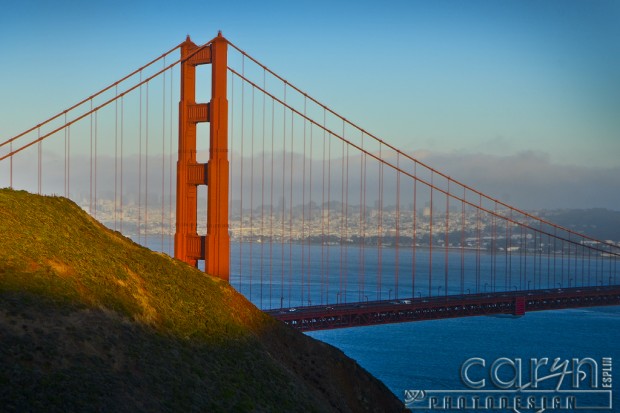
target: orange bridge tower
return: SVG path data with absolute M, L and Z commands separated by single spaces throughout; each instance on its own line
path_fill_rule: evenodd
M 205 260 L 205 272 L 229 281 L 230 265 L 230 238 L 228 230 L 228 200 L 229 178 L 228 142 L 227 59 L 227 40 L 220 34 L 205 46 L 197 46 L 188 37 L 181 47 L 181 90 L 179 108 L 179 137 L 177 171 L 176 216 L 176 227 L 174 251 L 174 257 L 196 267 L 199 260 Z M 196 65 L 212 64 L 212 94 L 210 103 L 196 103 Z M 210 134 L 209 159 L 207 163 L 198 163 L 196 159 L 196 132 L 198 122 L 210 122 Z M 199 185 L 207 185 L 207 229 L 206 236 L 197 236 L 197 190 Z

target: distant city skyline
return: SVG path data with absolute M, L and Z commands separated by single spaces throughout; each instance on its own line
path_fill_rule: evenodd
M 554 165 L 542 153 L 524 152 L 511 156 L 501 156 L 478 154 L 466 154 L 455 157 L 445 154 L 424 153 L 418 158 L 449 176 L 465 184 L 472 184 L 476 190 L 518 209 L 533 210 L 567 208 L 574 209 L 603 208 L 620 211 L 620 174 L 607 173 L 602 169 L 568 165 Z M 146 176 L 143 169 L 141 196 L 138 192 L 137 154 L 128 154 L 125 159 L 123 198 L 136 200 L 147 195 L 161 199 L 161 154 L 149 155 L 149 187 L 147 192 L 144 185 Z M 244 198 L 247 205 L 250 201 L 249 187 L 252 182 L 255 188 L 253 204 L 260 205 L 261 169 L 261 156 L 257 153 L 254 158 L 255 176 L 249 174 L 250 158 L 244 157 L 245 173 L 243 179 L 243 196 L 240 189 L 241 171 L 233 167 L 231 185 L 233 201 Z M 302 205 L 302 190 L 306 192 L 306 201 L 320 202 L 327 189 L 322 187 L 322 160 L 317 158 L 313 162 L 316 178 L 312 186 L 312 199 L 308 177 L 304 189 L 301 173 L 293 176 L 293 206 Z M 77 155 L 72 158 L 71 197 L 80 197 L 89 193 L 89 157 L 84 155 Z M 114 199 L 114 158 L 109 155 L 101 155 L 98 160 L 97 194 L 102 199 Z M 47 193 L 64 194 L 64 173 L 61 156 L 56 156 L 43 163 L 43 184 Z M 14 166 L 16 176 L 27 176 L 27 179 L 14 178 L 16 185 L 36 192 L 36 157 Z M 366 205 L 373 205 L 376 200 L 377 176 L 376 165 L 370 165 L 367 170 L 366 184 L 369 191 Z M 352 170 L 348 182 L 352 205 L 359 205 L 359 180 L 356 170 Z M 384 201 L 386 206 L 395 204 L 396 181 L 384 178 Z M 175 200 L 176 170 L 168 171 L 170 159 L 166 159 L 164 196 L 167 200 L 170 195 L 169 179 L 173 180 L 172 199 Z M 330 174 L 333 184 L 331 200 L 340 201 L 340 170 L 335 166 Z M 282 196 L 281 184 L 276 184 L 273 189 L 274 206 Z M 417 196 L 421 199 L 428 196 L 425 186 L 420 184 Z M 290 194 L 288 176 L 284 195 L 288 206 Z M 302 165 L 303 154 L 295 152 L 295 164 Z M 232 165 L 241 163 L 238 153 L 233 153 L 231 159 Z M 404 192 L 411 194 L 408 179 L 402 182 Z M 341 166 L 341 158 L 332 158 L 332 165 Z M 274 161 L 279 166 L 282 162 L 280 154 L 276 154 Z M 206 198 L 206 188 L 201 188 L 198 195 Z M 267 199 L 271 198 L 270 188 L 267 188 Z M 268 168 L 265 179 L 270 179 Z M 277 173 L 275 179 L 279 181 L 281 177 Z M 350 159 L 351 166 L 356 160 Z
M 620 4 L 614 1 L 442 1 L 390 1 L 378 4 L 369 2 L 241 2 L 231 6 L 198 2 L 180 7 L 168 2 L 90 2 L 82 4 L 64 0 L 56 2 L 30 1 L 5 4 L 0 20 L 0 40 L 5 64 L 0 66 L 0 140 L 4 140 L 67 107 L 117 79 L 191 35 L 198 44 L 211 39 L 220 28 L 230 40 L 327 105 L 388 142 L 453 177 L 516 206 L 525 208 L 558 207 L 602 207 L 620 210 L 620 38 Z

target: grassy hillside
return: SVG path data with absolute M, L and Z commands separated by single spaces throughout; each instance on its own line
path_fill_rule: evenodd
M 100 411 L 108 412 L 163 411 L 250 411 L 315 412 L 403 411 L 403 406 L 388 389 L 338 350 L 290 329 L 264 314 L 226 284 L 165 255 L 155 253 L 102 226 L 69 200 L 57 197 L 45 197 L 4 189 L 0 193 L 0 405 L 3 411 Z

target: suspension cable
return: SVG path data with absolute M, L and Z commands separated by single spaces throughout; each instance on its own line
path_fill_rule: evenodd
M 347 123 L 353 127 L 363 132 L 368 136 L 411 161 L 415 162 L 437 175 L 465 188 L 470 191 L 492 202 L 496 202 L 503 207 L 509 209 L 513 210 L 526 217 L 536 221 L 540 221 L 561 230 L 591 241 L 595 241 L 609 246 L 614 247 L 614 245 L 576 232 L 568 228 L 558 225 L 520 209 L 514 207 L 487 195 L 471 187 L 460 182 L 422 162 L 392 145 L 384 141 L 368 131 L 340 115 L 336 112 L 309 95 L 276 73 L 231 42 L 227 40 L 229 45 L 269 73 L 277 79 L 283 82 L 291 88 L 331 114 Z M 228 69 L 236 73 L 230 66 Z M 247 78 L 246 81 L 252 83 Z M 269 93 L 267 92 L 263 90 L 264 93 Z
M 266 94 L 274 100 L 298 116 L 325 130 L 328 134 L 332 135 L 336 138 L 342 140 L 359 151 L 371 157 L 384 165 L 397 170 L 397 166 L 393 163 L 363 148 L 359 145 L 346 139 L 336 132 L 314 120 L 259 86 L 232 68 L 228 67 L 229 71 L 249 84 Z M 480 197 L 495 202 L 531 219 L 545 224 L 581 238 L 599 243 L 609 247 L 617 248 L 615 245 L 607 243 L 550 222 L 510 206 L 498 200 L 489 197 L 479 191 L 473 189 L 429 167 L 404 153 L 394 149 L 397 152 L 408 159 L 428 169 L 432 175 L 438 175 L 474 193 Z M 514 218 L 511 219 L 498 214 L 494 211 L 483 206 L 481 200 L 478 205 L 449 192 L 444 189 L 435 186 L 426 180 L 419 177 L 415 176 L 410 172 L 401 170 L 403 174 L 456 200 L 476 208 L 493 216 L 497 216 L 507 221 L 517 225 L 521 225 L 536 232 L 541 232 L 526 223 L 518 221 Z M 591 245 L 587 246 L 595 251 L 606 252 L 620 257 L 620 253 L 604 250 Z M 579 242 L 558 236 L 558 239 L 575 244 Z M 378 140 L 381 145 L 386 145 L 389 149 L 394 148 Z M 549 235 L 549 232 L 544 231 L 541 233 Z M 287 82 L 285 86 L 291 86 Z M 365 132 L 363 132 L 369 136 L 373 136 Z
M 182 45 L 179 44 L 174 47 L 158 57 L 157 57 L 119 80 L 109 85 L 92 95 L 88 97 L 42 122 L 4 142 L 0 143 L 0 147 L 12 142 L 42 126 L 47 124 L 65 114 L 73 110 L 87 102 L 97 97 L 135 75 L 141 71 L 147 68 L 161 59 L 177 50 Z

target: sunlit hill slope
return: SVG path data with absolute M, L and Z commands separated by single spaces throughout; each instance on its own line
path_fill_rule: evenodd
M 381 383 L 338 350 L 290 329 L 264 314 L 226 284 L 165 255 L 152 252 L 99 224 L 71 201 L 58 197 L 45 197 L 4 189 L 0 193 L 0 411 L 79 411 L 126 412 L 147 411 L 212 412 L 245 411 L 320 412 L 403 411 L 402 403 Z

